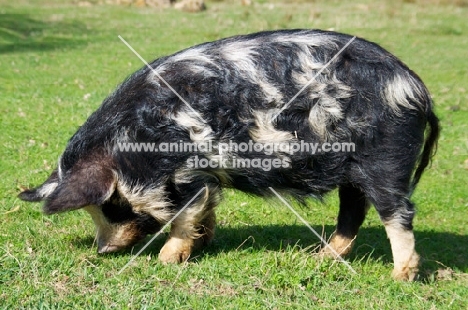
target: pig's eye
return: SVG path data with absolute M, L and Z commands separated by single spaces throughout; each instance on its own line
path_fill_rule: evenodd
M 102 206 L 102 211 L 104 215 L 110 223 L 121 223 L 133 220 L 138 216 L 134 213 L 131 206 L 127 200 L 121 198 L 116 191 L 110 198 L 109 200 L 105 202 Z

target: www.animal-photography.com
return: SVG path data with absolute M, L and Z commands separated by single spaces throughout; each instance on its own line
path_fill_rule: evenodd
M 364 309 L 464 309 L 468 304 L 468 71 L 467 1 L 461 0 L 365 1 L 203 0 L 69 0 L 0 1 L 1 182 L 0 219 L 0 308 L 51 309 L 75 308 L 84 309 Z

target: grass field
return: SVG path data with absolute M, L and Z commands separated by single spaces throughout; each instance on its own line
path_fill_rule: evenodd
M 254 1 L 254 6 L 242 7 L 235 1 L 208 1 L 208 11 L 197 14 L 166 10 L 103 5 L 82 7 L 71 1 L 12 1 L 0 0 L 0 272 L 0 308 L 69 309 L 91 308 L 174 309 L 468 309 L 468 5 L 463 1 L 336 1 Z M 392 260 L 390 246 L 376 212 L 371 210 L 359 234 L 356 246 L 348 260 L 357 273 L 353 274 L 341 263 L 321 259 L 315 254 L 320 241 L 279 201 L 257 199 L 232 190 L 224 191 L 225 198 L 218 210 L 218 229 L 214 242 L 202 252 L 197 252 L 186 264 L 165 266 L 158 263 L 157 256 L 165 238 L 159 238 L 121 274 L 117 273 L 140 247 L 112 255 L 97 255 L 94 241 L 94 224 L 83 210 L 49 217 L 41 214 L 41 206 L 21 202 L 16 197 L 21 188 L 40 184 L 53 169 L 68 139 L 111 91 L 128 75 L 143 65 L 117 37 L 121 34 L 147 61 L 195 44 L 241 33 L 280 28 L 314 28 L 331 29 L 364 37 L 380 44 L 399 57 L 421 76 L 432 93 L 443 128 L 438 153 L 413 197 L 418 207 L 415 223 L 416 247 L 422 258 L 420 281 L 413 283 L 402 283 L 391 280 Z M 324 202 L 310 201 L 307 208 L 296 207 L 301 215 L 318 231 L 328 237 L 334 230 L 338 202 L 336 193 L 332 193 Z

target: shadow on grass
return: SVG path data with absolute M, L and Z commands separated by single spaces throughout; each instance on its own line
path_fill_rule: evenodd
M 226 252 L 244 250 L 260 251 L 264 250 L 277 251 L 296 245 L 303 249 L 309 247 L 318 249 L 320 242 L 311 232 L 308 228 L 302 225 L 278 225 L 264 226 L 252 225 L 254 226 L 230 227 L 218 227 L 214 241 L 206 248 L 193 254 L 201 258 L 205 254 L 215 255 Z M 465 272 L 468 268 L 468 236 L 457 235 L 452 233 L 445 233 L 429 231 L 416 231 L 415 235 L 417 242 L 416 248 L 422 258 L 420 270 L 421 281 L 425 281 L 439 269 L 449 268 Z M 347 259 L 351 261 L 358 260 L 369 257 L 376 260 L 380 260 L 386 264 L 393 264 L 392 256 L 389 242 L 383 227 L 365 227 L 360 230 L 354 249 Z M 166 239 L 166 235 L 160 235 L 143 253 L 150 253 L 157 256 Z M 109 255 L 127 255 L 134 254 L 146 244 L 152 237 L 148 237 L 132 249 Z M 74 242 L 79 247 L 91 247 L 95 239 L 90 238 L 77 238 Z M 313 227 L 317 232 L 329 237 L 334 230 L 334 226 L 328 225 L 324 227 Z
M 25 14 L 0 14 L 0 54 L 33 51 L 45 51 L 60 48 L 72 48 L 86 43 L 88 41 L 80 38 L 91 31 L 82 23 L 74 20 L 68 21 L 56 20 L 40 20 Z
M 307 227 L 300 225 L 294 225 L 282 226 L 274 225 L 272 226 L 254 226 L 234 228 L 218 227 L 214 242 L 203 251 L 204 253 L 217 254 L 223 252 L 249 248 L 256 250 L 266 249 L 267 250 L 278 251 L 288 246 L 292 246 L 296 244 L 302 248 L 310 247 L 319 249 L 320 241 Z M 420 277 L 424 280 L 439 269 L 449 268 L 463 272 L 467 272 L 468 266 L 468 236 L 459 235 L 447 232 L 423 231 L 415 231 L 416 249 L 421 256 Z M 368 257 L 376 260 L 380 260 L 386 264 L 393 264 L 390 243 L 383 227 L 364 227 L 360 229 L 353 251 L 346 259 L 350 261 L 359 260 Z M 335 231 L 335 226 L 328 225 L 324 227 L 319 226 L 313 227 L 319 234 L 323 232 L 327 239 Z

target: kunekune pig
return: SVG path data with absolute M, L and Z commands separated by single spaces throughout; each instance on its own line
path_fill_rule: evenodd
M 393 278 L 412 281 L 417 273 L 419 256 L 416 252 L 412 225 L 415 209 L 410 197 L 436 148 L 439 126 L 428 91 L 418 76 L 394 56 L 376 44 L 340 33 L 316 30 L 281 30 L 238 36 L 198 45 L 166 57 L 159 58 L 131 75 L 117 88 L 73 135 L 58 163 L 57 168 L 41 186 L 20 193 L 20 198 L 27 201 L 44 201 L 44 213 L 51 214 L 83 208 L 90 213 L 97 228 L 99 253 L 116 251 L 133 245 L 148 235 L 156 232 L 179 212 L 172 223 L 169 237 L 158 256 L 162 262 L 181 262 L 187 260 L 194 249 L 203 246 L 213 238 L 215 226 L 215 207 L 219 202 L 222 188 L 228 187 L 263 196 L 271 195 L 270 187 L 283 194 L 302 201 L 309 196 L 319 197 L 338 187 L 340 202 L 337 227 L 329 245 L 340 255 L 348 254 L 371 203 L 375 207 L 384 225 L 391 244 L 394 261 Z M 338 145 L 353 145 L 352 149 L 294 149 L 293 145 Z M 187 208 L 181 210 L 202 188 L 201 194 Z M 241 152 L 240 145 L 259 146 Z M 337 254 L 324 247 L 322 253 L 333 256 Z M 190 151 L 180 149 L 183 145 L 190 145 Z M 174 149 L 161 148 L 173 143 Z M 284 149 L 270 146 L 290 145 Z

